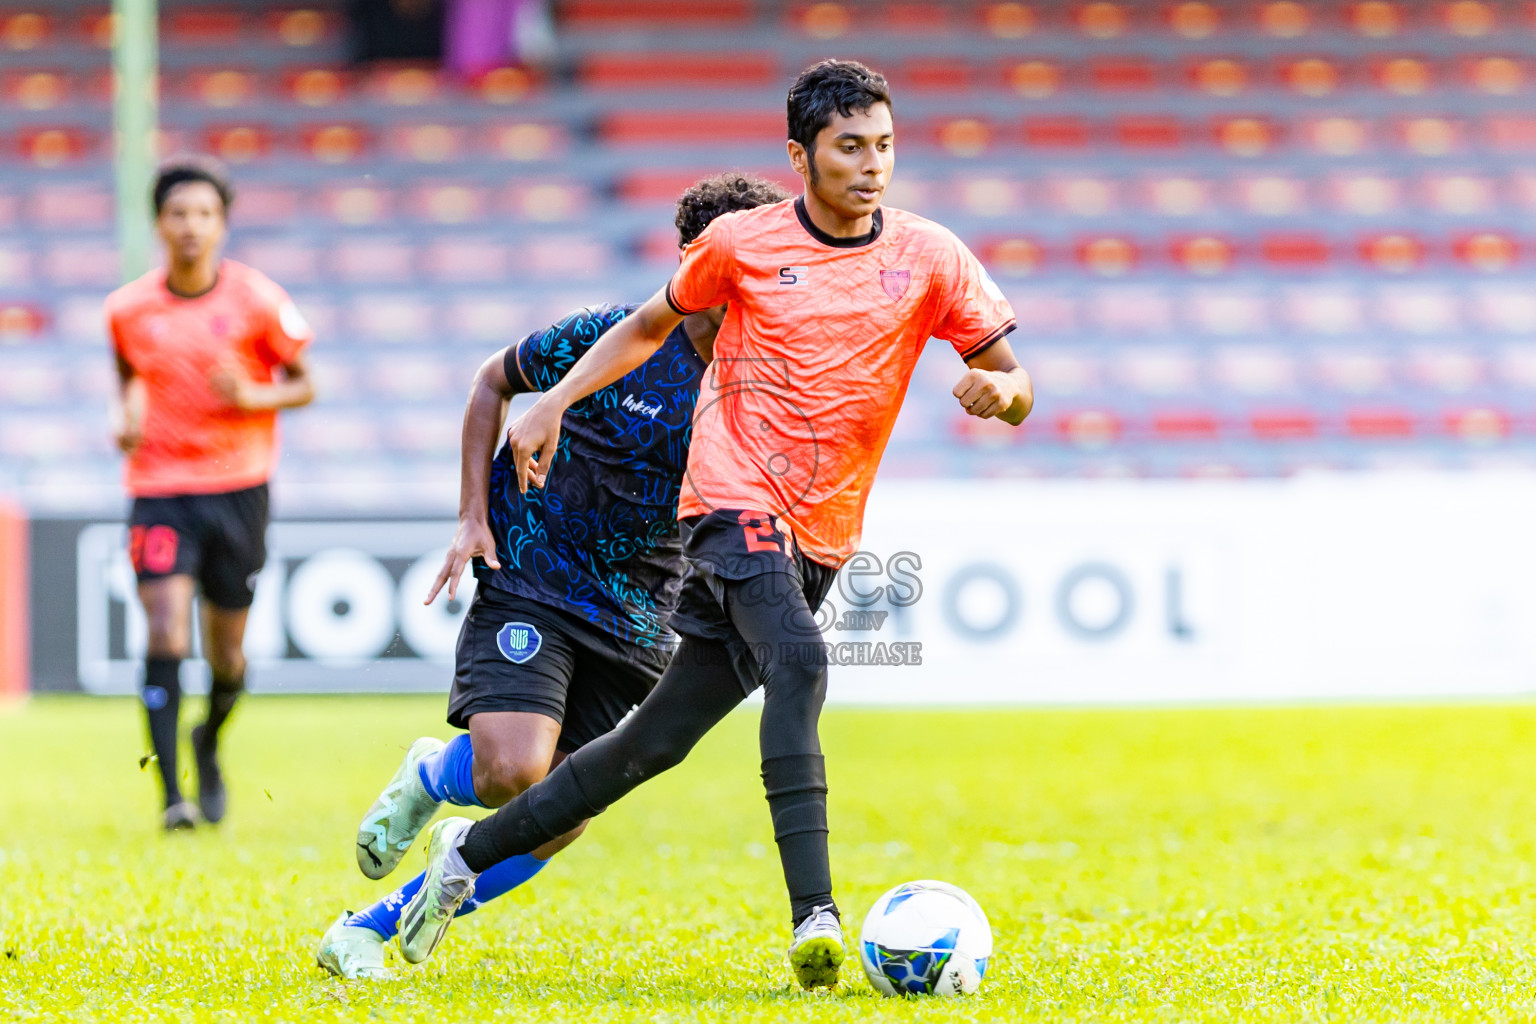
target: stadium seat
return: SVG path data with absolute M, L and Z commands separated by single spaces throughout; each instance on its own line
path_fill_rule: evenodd
M 525 303 L 499 296 L 463 296 L 455 299 L 448 304 L 444 313 L 444 326 L 448 339 L 454 344 L 483 342 L 507 344 L 521 336 L 532 328 L 528 309 Z
M 84 130 L 71 127 L 27 127 L 17 133 L 17 147 L 23 158 L 39 168 L 51 170 L 70 164 L 79 163 L 95 155 L 102 141 L 100 137 Z
M 492 207 L 489 190 L 469 185 L 433 183 L 417 184 L 410 192 L 403 207 L 408 214 L 417 219 L 444 225 L 472 223 L 481 220 Z
M 269 12 L 265 20 L 269 29 L 282 44 L 295 48 L 312 47 L 327 41 L 339 32 L 339 20 L 335 13 L 309 8 L 300 8 L 288 10 L 278 9 Z
M 369 414 L 334 408 L 319 407 L 305 415 L 289 418 L 284 424 L 284 443 L 286 448 L 299 455 L 342 456 L 365 456 L 379 453 L 384 448 L 379 426 Z
M 407 402 L 449 401 L 459 399 L 464 391 L 460 381 L 456 380 L 450 364 L 446 359 L 425 353 L 391 353 L 389 357 L 378 360 L 367 372 L 371 391 L 387 400 Z
M 462 434 L 462 411 L 455 408 L 414 410 L 407 416 L 391 419 L 385 426 L 386 442 L 394 452 L 410 456 L 434 456 L 451 458 L 459 452 Z
M 328 270 L 340 280 L 352 284 L 408 284 L 414 279 L 415 249 L 407 242 L 391 235 L 364 239 L 343 238 L 329 248 L 326 262 Z
M 271 154 L 274 143 L 272 132 L 266 126 L 249 124 L 209 126 L 203 136 L 205 149 L 231 165 L 240 165 L 264 158 Z
M 1218 417 L 1210 412 L 1190 410 L 1157 412 L 1152 417 L 1151 424 L 1153 436 L 1158 439 L 1177 441 L 1214 441 L 1221 435 L 1221 426 Z
M 0 404 L 39 406 L 60 403 L 69 396 L 71 389 L 71 372 L 63 366 L 51 362 L 34 359 L 25 360 L 0 356 Z
M 61 288 L 114 287 L 120 282 L 120 261 L 116 247 L 109 242 L 82 241 L 78 242 L 55 242 L 44 250 L 42 265 L 43 275 L 54 285 Z
M 962 92 L 974 88 L 977 83 L 977 68 L 974 61 L 961 58 L 934 57 L 908 59 L 900 65 L 894 76 L 897 87 L 922 92 Z
M 237 200 L 237 206 L 232 214 L 240 225 L 269 226 L 290 224 L 298 218 L 301 208 L 301 194 L 298 189 L 279 185 L 242 185 Z
M 432 307 L 420 299 L 412 296 L 379 292 L 359 295 L 353 298 L 347 311 L 342 328 L 348 337 L 358 341 L 405 342 L 419 343 L 434 337 Z
M 1415 417 L 1404 409 L 1351 409 L 1345 416 L 1346 430 L 1350 435 L 1361 438 L 1409 438 L 1415 433 Z
M 388 151 L 397 158 L 421 164 L 442 164 L 456 161 L 465 155 L 469 132 L 461 125 L 431 124 L 398 125 L 388 130 Z
M 656 145 L 678 143 L 721 143 L 782 142 L 784 119 L 782 111 L 739 110 L 728 111 L 666 109 L 647 111 L 616 111 L 601 118 L 598 134 L 605 140 L 615 144 Z
M 1489 442 L 1503 439 L 1511 435 L 1514 425 L 1514 418 L 1507 411 L 1491 408 L 1469 408 L 1449 411 L 1442 416 L 1440 426 L 1445 433 L 1469 442 Z
M 1142 94 L 1157 89 L 1159 84 L 1157 71 L 1150 61 L 1132 58 L 1099 59 L 1091 63 L 1089 73 L 1091 83 L 1099 91 L 1111 93 L 1129 93 Z
M 483 102 L 494 105 L 510 105 L 524 100 L 541 84 L 539 75 L 532 69 L 514 66 L 492 68 L 478 74 L 471 80 L 470 85 Z
M 556 14 L 561 24 L 567 28 L 579 31 L 609 31 L 620 27 L 723 28 L 750 25 L 756 13 L 751 0 L 562 0 L 556 6 Z
M 344 124 L 315 125 L 301 130 L 300 137 L 304 150 L 317 161 L 326 164 L 338 164 L 349 163 L 361 158 L 370 147 L 372 141 L 366 129 L 358 125 Z
M 522 220 L 545 223 L 561 222 L 575 219 L 596 204 L 597 200 L 585 186 L 575 183 L 535 182 L 515 182 L 503 189 L 499 198 L 498 208 Z
M 285 93 L 295 102 L 306 107 L 328 107 L 345 98 L 349 85 L 349 77 L 345 72 L 331 68 L 304 68 L 287 71 L 282 78 Z
M 378 102 L 394 107 L 417 107 L 435 103 L 445 98 L 445 85 L 442 73 L 434 68 L 411 65 L 380 68 L 368 75 L 363 86 L 363 95 Z
M 394 205 L 394 197 L 390 190 L 378 186 L 363 184 L 342 184 L 325 189 L 320 196 L 320 208 L 337 223 L 354 227 L 376 225 L 390 221 Z
M 1123 424 L 1120 417 L 1111 412 L 1100 410 L 1083 410 L 1058 415 L 1055 421 L 1056 433 L 1064 440 L 1083 447 L 1101 447 L 1119 439 L 1123 431 Z
M 20 343 L 34 341 L 44 334 L 49 325 L 49 317 L 47 311 L 37 304 L 0 300 L 0 343 Z
M 1508 235 L 1494 232 L 1483 232 L 1462 236 L 1456 239 L 1453 245 L 1453 251 L 1457 259 L 1472 268 L 1487 273 L 1499 273 L 1510 269 L 1518 262 L 1521 252 L 1519 243 Z
M 320 273 L 320 255 L 315 246 L 298 239 L 281 237 L 261 238 L 241 242 L 234 251 L 235 258 L 259 269 L 280 282 L 313 282 Z
M 592 54 L 584 59 L 578 70 L 578 79 L 585 87 L 602 90 L 668 89 L 718 89 L 725 90 L 769 87 L 775 84 L 780 74 L 778 55 L 764 52 L 736 51 L 729 53 L 702 53 L 645 51 L 636 53 L 622 52 Z
M 1090 144 L 1091 132 L 1087 120 L 1077 117 L 1053 117 L 1049 118 L 1027 118 L 1023 125 L 1023 141 L 1028 147 L 1053 150 L 1069 150 L 1084 149 Z
M 1248 428 L 1254 438 L 1269 441 L 1308 439 L 1316 437 L 1320 431 L 1317 418 L 1312 412 L 1304 410 L 1256 410 L 1248 416 Z
M 85 228 L 108 229 L 114 224 L 114 198 L 108 190 L 92 185 L 74 185 L 59 184 L 38 186 L 29 196 L 25 212 L 27 221 L 34 226 L 45 229 L 68 228 Z
M 186 96 L 206 107 L 217 109 L 226 109 L 246 105 L 256 98 L 258 87 L 257 75 L 249 71 L 227 68 L 217 68 L 186 73 L 183 82 Z
M 498 158 L 518 162 L 533 162 L 552 158 L 568 146 L 570 140 L 565 129 L 557 125 L 533 122 L 483 125 L 476 135 L 476 141 L 481 144 L 479 151 Z
M 434 241 L 424 250 L 420 268 L 432 279 L 448 283 L 493 283 L 506 280 L 514 264 L 512 249 L 503 243 L 487 239 L 452 238 Z
M 33 276 L 33 255 L 27 248 L 13 244 L 0 245 L 0 288 L 15 289 L 29 284 Z
M 6 72 L 3 89 L 7 101 L 17 109 L 32 111 L 48 111 L 56 109 L 69 103 L 73 93 L 71 77 L 65 72 L 38 70 Z
M 240 43 L 245 22 L 238 7 L 222 8 L 173 8 L 165 12 L 160 21 L 160 31 L 165 44 L 172 46 L 196 46 L 200 47 L 231 46 Z
M 1183 144 L 1183 131 L 1177 119 L 1169 117 L 1154 117 L 1143 116 L 1119 118 L 1115 126 L 1116 138 L 1121 147 L 1133 150 L 1176 150 Z
M 0 13 L 0 45 L 13 52 L 29 52 L 43 47 L 50 42 L 54 29 L 53 19 L 42 10 L 19 11 Z

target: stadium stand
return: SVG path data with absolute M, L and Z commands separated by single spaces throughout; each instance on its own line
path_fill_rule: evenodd
M 1016 344 L 1036 378 L 1041 404 L 1022 433 L 967 421 L 948 396 L 958 365 L 939 345 L 925 358 L 886 464 L 891 474 L 1257 476 L 1377 467 L 1527 465 L 1536 462 L 1536 299 L 1529 256 L 1536 241 L 1535 7 L 1475 0 L 1393 2 L 783 3 L 770 0 L 566 0 L 557 4 L 558 56 L 546 69 L 505 67 L 459 82 L 430 67 L 348 67 L 339 4 L 248 3 L 213 6 L 162 0 L 162 116 L 166 150 L 209 150 L 233 164 L 240 186 L 231 251 L 286 284 L 322 334 L 314 356 L 325 389 L 321 405 L 291 416 L 281 482 L 300 507 L 421 502 L 419 480 L 451 481 L 456 416 L 469 373 L 488 350 L 582 301 L 643 299 L 675 261 L 668 206 L 679 189 L 702 174 L 737 166 L 784 179 L 782 92 L 796 69 L 824 56 L 860 57 L 889 73 L 897 94 L 900 164 L 889 201 L 949 224 L 982 256 L 1020 315 Z M 113 246 L 107 12 L 68 0 L 25 6 L 0 11 L 0 484 L 46 506 L 88 501 L 116 486 L 102 399 L 111 385 L 105 368 L 98 302 L 118 279 Z

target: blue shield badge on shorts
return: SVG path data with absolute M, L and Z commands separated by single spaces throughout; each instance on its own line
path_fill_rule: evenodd
M 512 622 L 504 625 L 497 635 L 497 646 L 504 657 L 516 664 L 520 665 L 529 661 L 539 650 L 542 640 L 541 635 L 533 625 L 522 622 Z

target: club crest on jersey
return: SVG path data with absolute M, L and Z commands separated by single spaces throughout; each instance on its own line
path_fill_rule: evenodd
M 510 661 L 521 666 L 537 654 L 542 642 L 542 636 L 533 625 L 522 622 L 511 622 L 504 625 L 498 633 L 496 638 L 499 651 Z
M 880 280 L 885 291 L 891 299 L 898 300 L 902 298 L 909 287 L 911 275 L 909 270 L 903 269 L 899 270 L 880 270 Z
M 809 268 L 805 266 L 780 267 L 778 280 L 779 286 L 799 285 L 807 282 Z

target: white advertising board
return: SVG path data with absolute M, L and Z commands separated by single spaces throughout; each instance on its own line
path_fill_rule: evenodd
M 1536 477 L 1439 474 L 1219 482 L 1147 481 L 881 482 L 870 500 L 861 554 L 842 571 L 821 615 L 830 654 L 832 702 L 962 704 L 1289 700 L 1509 694 L 1536 690 Z M 376 692 L 447 689 L 462 599 L 454 609 L 420 604 L 453 530 L 450 522 L 275 523 L 270 536 L 271 558 L 258 583 L 248 638 L 253 690 L 271 692 Z M 136 685 L 144 637 L 119 524 L 100 524 L 81 531 L 76 547 L 79 685 L 91 693 L 130 693 Z

